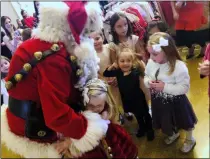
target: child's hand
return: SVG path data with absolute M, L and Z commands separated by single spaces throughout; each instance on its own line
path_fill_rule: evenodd
M 200 74 L 205 76 L 209 76 L 210 75 L 209 71 L 210 67 L 210 61 L 207 60 L 202 63 L 199 63 L 199 68 L 198 69 Z
M 115 69 L 119 68 L 118 67 L 117 63 L 115 62 L 110 66 L 108 68 L 109 71 Z
M 157 91 L 163 91 L 165 84 L 164 82 L 160 81 L 151 81 L 149 82 L 150 88 L 151 88 Z
M 108 79 L 108 84 L 112 86 L 117 87 L 118 84 L 117 81 L 116 77 L 112 77 Z
M 54 144 L 55 149 L 56 149 L 59 154 L 63 154 L 68 153 L 69 147 L 71 144 L 71 140 L 68 138 L 63 139 L 65 140 L 61 140 Z

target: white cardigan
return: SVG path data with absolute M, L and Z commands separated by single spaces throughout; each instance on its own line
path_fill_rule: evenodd
M 1 95 L 3 95 L 3 104 L 8 105 L 8 101 L 9 97 L 7 90 L 5 86 L 5 82 L 2 78 L 1 83 Z
M 156 80 L 155 75 L 156 71 L 160 68 L 159 74 L 158 76 L 158 80 L 160 80 L 165 83 L 164 90 L 163 88 L 163 93 L 166 93 L 172 95 L 182 95 L 187 93 L 190 87 L 190 79 L 188 71 L 188 69 L 185 64 L 185 63 L 179 60 L 176 61 L 175 69 L 173 73 L 170 75 L 168 75 L 169 68 L 169 63 L 161 64 L 156 63 L 152 60 L 150 58 L 146 66 L 145 73 L 144 82 L 146 87 L 149 88 L 149 81 Z

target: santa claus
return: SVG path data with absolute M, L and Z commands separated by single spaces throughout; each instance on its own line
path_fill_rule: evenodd
M 58 158 L 62 156 L 53 148 L 53 143 L 58 140 L 57 134 L 60 133 L 67 137 L 71 138 L 72 145 L 71 146 L 74 157 L 78 157 L 85 153 L 94 149 L 99 143 L 106 133 L 108 128 L 108 122 L 98 114 L 87 111 L 78 114 L 74 109 L 78 109 L 79 105 L 78 103 L 80 95 L 78 90 L 75 86 L 80 89 L 84 86 L 87 80 L 97 77 L 98 66 L 97 63 L 99 62 L 94 49 L 92 40 L 88 39 L 88 33 L 102 28 L 102 23 L 99 5 L 95 2 L 46 2 L 41 4 L 40 13 L 40 22 L 37 29 L 33 31 L 33 38 L 22 43 L 16 51 L 11 61 L 9 72 L 6 81 L 6 87 L 9 93 L 9 105 L 2 106 L 1 119 L 1 127 L 2 157 L 47 158 Z

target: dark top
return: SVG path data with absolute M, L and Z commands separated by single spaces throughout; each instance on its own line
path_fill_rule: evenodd
M 1 45 L 1 55 L 7 57 L 9 59 L 13 58 L 12 57 L 11 51 L 10 51 L 6 45 L 3 46 Z M 1 43 L 3 42 L 3 38 L 5 35 L 5 33 L 1 31 Z
M 138 106 L 145 102 L 145 96 L 143 92 L 140 87 L 139 75 L 140 77 L 141 73 L 137 69 L 133 69 L 129 75 L 124 76 L 123 72 L 120 69 L 108 71 L 106 68 L 103 75 L 106 77 L 116 77 L 117 79 L 119 89 L 121 96 L 122 101 L 125 112 L 132 112 L 136 110 L 137 104 Z

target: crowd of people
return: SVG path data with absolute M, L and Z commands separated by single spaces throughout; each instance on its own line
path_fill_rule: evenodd
M 193 58 L 193 49 L 195 30 L 208 21 L 203 12 L 204 4 L 200 2 L 177 1 L 170 3 L 175 23 L 176 37 L 171 33 L 168 24 L 162 20 L 157 10 L 153 8 L 154 16 L 149 21 L 143 15 L 143 11 L 137 8 L 137 4 L 126 5 L 118 4 L 120 9 L 113 11 L 107 10 L 116 3 L 100 3 L 101 7 L 97 5 L 88 6 L 88 2 L 58 2 L 61 6 L 55 4 L 47 5 L 34 1 L 35 12 L 33 16 L 29 16 L 25 10 L 21 10 L 22 20 L 17 19 L 17 30 L 8 16 L 1 16 L 1 25 L 5 32 L 1 31 L 1 93 L 4 110 L 1 118 L 4 123 L 2 127 L 2 132 L 3 149 L 11 149 L 13 156 L 26 157 L 60 157 L 103 158 L 138 158 L 138 148 L 133 142 L 130 136 L 123 127 L 125 120 L 132 121 L 135 117 L 139 127 L 135 137 L 147 137 L 148 143 L 155 139 L 155 130 L 159 129 L 168 136 L 164 139 L 165 145 L 171 145 L 180 137 L 179 129 L 185 130 L 186 138 L 180 150 L 184 153 L 189 153 L 196 144 L 196 140 L 192 134 L 197 122 L 197 118 L 192 106 L 186 95 L 190 88 L 190 78 L 187 66 L 182 59 L 178 47 L 186 46 L 191 48 L 186 59 Z M 199 64 L 198 70 L 202 78 L 209 76 L 210 54 L 210 44 L 202 41 L 200 57 L 204 57 L 203 62 Z M 18 141 L 22 142 L 22 150 L 17 150 L 17 145 L 10 143 Z M 196 9 L 192 13 L 197 17 L 190 17 L 185 10 L 190 14 L 191 8 Z M 152 114 L 148 113 L 151 106 Z M 98 10 L 103 9 L 103 14 Z M 152 102 L 149 108 L 149 101 Z

